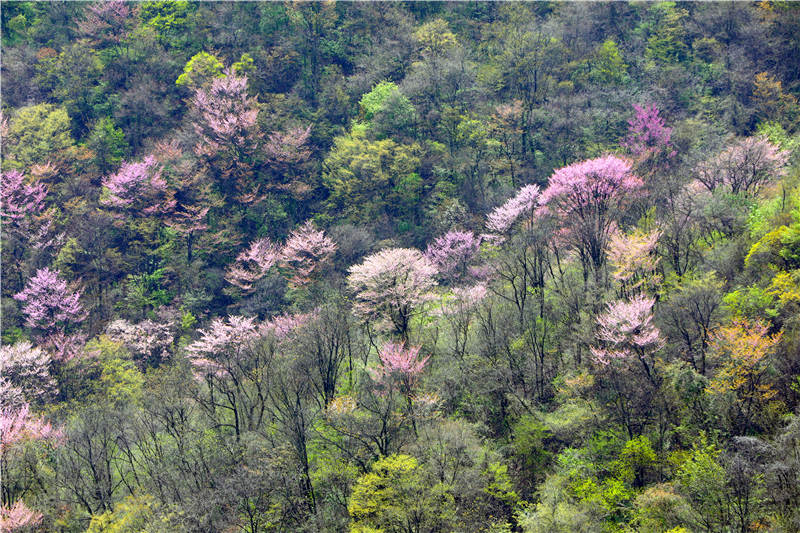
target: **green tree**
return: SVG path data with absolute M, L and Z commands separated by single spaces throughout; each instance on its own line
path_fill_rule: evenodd
M 626 75 L 628 65 L 624 62 L 617 43 L 611 39 L 607 39 L 598 48 L 595 54 L 595 58 L 590 75 L 593 81 L 604 84 L 617 84 L 622 83 Z
M 415 457 L 395 454 L 377 461 L 368 473 L 359 478 L 353 490 L 348 505 L 348 511 L 352 519 L 350 531 L 361 533 L 419 533 L 449 530 L 455 513 L 453 496 L 449 486 L 441 482 L 435 483 L 426 478 Z
M 323 182 L 330 194 L 327 207 L 331 215 L 339 214 L 354 222 L 374 222 L 391 216 L 412 217 L 417 212 L 422 184 L 418 172 L 422 150 L 419 144 L 403 145 L 389 139 L 370 141 L 357 134 L 335 138 L 333 149 L 323 163 Z
M 178 87 L 184 87 L 193 92 L 197 89 L 209 83 L 215 78 L 224 77 L 224 66 L 222 62 L 213 55 L 202 51 L 193 56 L 185 65 L 182 73 L 175 82 Z
M 66 110 L 49 104 L 39 104 L 32 106 L 25 107 L 17 111 L 10 121 L 7 134 L 3 144 L 4 167 L 19 168 L 25 168 L 59 158 L 59 153 L 75 146 L 70 131 L 70 120 Z
M 129 148 L 122 130 L 115 127 L 113 119 L 109 117 L 104 117 L 97 122 L 90 135 L 87 144 L 94 154 L 94 162 L 100 174 L 105 176 L 110 172 L 118 168 L 123 158 L 126 154 Z

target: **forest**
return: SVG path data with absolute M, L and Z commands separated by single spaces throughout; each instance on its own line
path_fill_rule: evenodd
M 396 533 L 700 533 L 800 533 L 800 3 L 776 0 L 708 2 L 217 2 L 113 1 L 2 1 L 2 190 L 2 346 L 0 350 L 0 530 L 4 532 L 220 533 L 311 532 Z

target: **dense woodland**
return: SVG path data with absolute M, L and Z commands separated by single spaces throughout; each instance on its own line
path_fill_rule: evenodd
M 783 1 L 699 3 L 439 3 L 114 1 L 104 2 L 2 2 L 2 350 L 0 354 L 1 531 L 108 532 L 700 532 L 800 532 L 800 4 Z

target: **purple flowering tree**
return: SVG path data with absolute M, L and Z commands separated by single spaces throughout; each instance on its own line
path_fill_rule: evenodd
M 106 194 L 101 198 L 100 203 L 119 212 L 119 217 L 125 217 L 141 215 L 150 216 L 173 213 L 176 203 L 161 173 L 162 171 L 155 158 L 152 154 L 140 162 L 129 162 L 123 163 L 117 172 L 104 179 L 102 183 Z
M 469 267 L 480 247 L 480 240 L 473 232 L 453 230 L 437 238 L 427 246 L 425 255 L 436 267 L 441 277 L 453 282 L 466 277 L 470 272 Z
M 607 311 L 598 316 L 596 338 L 599 344 L 590 348 L 598 373 L 598 397 L 605 399 L 610 409 L 627 429 L 630 437 L 640 434 L 645 424 L 656 418 L 659 410 L 663 413 L 665 406 L 660 394 L 661 379 L 657 372 L 655 354 L 665 345 L 661 333 L 653 323 L 653 311 L 654 299 L 640 295 L 628 300 L 622 300 L 608 304 Z
M 254 283 L 266 276 L 277 263 L 281 256 L 280 248 L 269 239 L 265 237 L 252 242 L 250 247 L 239 254 L 233 264 L 228 268 L 225 279 L 246 292 L 251 292 L 254 287 Z
M 652 354 L 662 348 L 664 342 L 658 329 L 653 323 L 653 314 L 652 309 L 656 299 L 639 295 L 629 300 L 622 300 L 608 304 L 608 310 L 597 318 L 598 329 L 596 335 L 602 345 L 590 348 L 595 362 L 605 367 L 616 361 L 624 361 L 639 360 L 648 379 L 655 382 L 655 376 L 651 358 Z
M 2 188 L 0 188 L 0 215 L 4 225 L 13 223 L 36 215 L 42 212 L 44 208 L 44 203 L 47 193 L 47 187 L 43 184 L 28 185 L 25 181 L 24 176 L 16 169 L 2 174 Z
M 663 119 L 659 115 L 660 111 L 656 105 L 652 103 L 644 106 L 633 105 L 636 112 L 634 117 L 628 121 L 628 134 L 621 144 L 637 159 L 643 159 L 659 154 L 665 154 L 672 158 L 675 154 L 671 141 L 672 128 L 666 127 Z
M 50 245 L 51 230 L 53 226 L 53 219 L 51 213 L 45 210 L 45 199 L 47 195 L 47 188 L 43 183 L 28 184 L 21 172 L 14 170 L 2 174 L 2 186 L 0 186 L 0 230 L 2 230 L 2 243 L 4 286 L 7 290 L 18 290 L 23 286 L 25 273 L 24 264 L 27 255 L 33 252 L 42 251 Z
M 487 217 L 486 226 L 490 232 L 500 235 L 506 234 L 513 226 L 517 221 L 524 220 L 526 216 L 532 216 L 540 198 L 540 188 L 534 184 L 522 187 L 516 195 L 492 211 Z
M 259 136 L 256 125 L 258 110 L 257 102 L 247 94 L 247 78 L 237 76 L 229 69 L 225 76 L 214 79 L 209 86 L 197 89 L 192 103 L 195 118 L 193 124 L 200 141 L 195 147 L 195 153 L 203 157 L 217 180 L 221 190 L 230 200 L 245 203 L 253 203 L 259 201 L 262 197 L 258 187 L 250 178 L 256 146 Z
M 61 279 L 58 271 L 53 271 L 46 267 L 37 271 L 22 291 L 14 295 L 15 299 L 23 304 L 23 312 L 26 318 L 26 326 L 47 334 L 65 331 L 83 321 L 86 315 L 80 302 L 81 292 L 69 288 L 67 282 Z

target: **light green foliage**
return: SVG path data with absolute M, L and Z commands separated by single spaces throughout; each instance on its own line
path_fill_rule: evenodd
M 519 495 L 514 491 L 512 482 L 508 472 L 508 466 L 499 462 L 495 462 L 488 465 L 486 473 L 489 479 L 486 489 L 486 493 L 512 507 L 519 503 Z
M 592 514 L 588 507 L 577 502 L 569 495 L 569 477 L 563 474 L 552 474 L 539 486 L 539 502 L 534 506 L 519 513 L 518 521 L 524 533 L 592 533 L 601 531 L 601 524 Z
M 359 102 L 359 106 L 364 119 L 368 121 L 372 119 L 377 112 L 381 110 L 386 100 L 391 94 L 400 91 L 395 83 L 387 81 L 382 81 L 374 86 L 371 91 L 363 95 Z
M 19 168 L 26 168 L 34 164 L 40 164 L 56 158 L 58 153 L 67 150 L 75 145 L 70 132 L 70 119 L 65 109 L 48 104 L 39 104 L 33 106 L 25 107 L 18 110 L 9 123 L 8 133 L 3 143 L 4 167 Z
M 646 54 L 648 58 L 667 63 L 684 61 L 687 57 L 688 47 L 685 41 L 687 32 L 685 20 L 688 16 L 688 11 L 678 7 L 676 3 L 668 1 L 656 3 L 649 6 L 650 24 L 650 32 L 647 42 Z
M 544 447 L 544 440 L 550 436 L 548 428 L 534 416 L 525 415 L 513 426 L 513 440 L 512 444 L 515 455 L 523 466 L 529 477 L 538 477 L 544 469 L 549 459 L 549 454 Z
M 243 53 L 240 58 L 238 62 L 233 63 L 232 68 L 234 73 L 240 76 L 245 76 L 252 72 L 256 69 L 253 57 L 248 53 Z
M 718 524 L 722 525 L 727 522 L 727 518 L 725 506 L 725 488 L 727 479 L 724 468 L 718 463 L 719 451 L 713 444 L 707 444 L 704 439 L 693 447 L 691 454 L 678 470 L 677 477 L 679 489 L 691 505 L 693 515 L 699 523 L 711 528 Z
M 337 137 L 334 146 L 323 164 L 323 182 L 330 192 L 329 209 L 339 212 L 353 222 L 372 222 L 387 215 L 390 209 L 400 209 L 403 214 L 414 208 L 418 200 L 420 181 L 417 172 L 420 162 L 421 148 L 418 144 L 404 145 L 388 140 L 370 141 L 359 136 Z
M 353 129 L 363 131 L 379 139 L 389 137 L 395 134 L 407 134 L 415 119 L 415 111 L 412 104 L 393 82 L 384 81 L 379 83 L 369 92 L 363 95 L 359 103 L 361 122 L 354 124 Z
M 765 317 L 773 318 L 777 316 L 778 310 L 776 306 L 775 295 L 771 293 L 766 289 L 756 286 L 752 286 L 745 288 L 736 290 L 727 294 L 723 297 L 723 301 L 729 312 L 736 317 L 752 318 Z
M 166 45 L 178 46 L 188 41 L 187 36 L 180 37 L 188 31 L 191 25 L 190 18 L 192 12 L 197 9 L 197 4 L 184 0 L 143 1 L 139 7 L 139 16 L 146 26 L 152 28 L 161 42 Z
M 214 56 L 205 52 L 199 52 L 192 57 L 185 65 L 182 73 L 175 82 L 177 86 L 186 88 L 193 91 L 209 83 L 215 78 L 224 77 L 224 66 L 222 62 Z
M 620 453 L 619 458 L 616 463 L 617 476 L 627 482 L 635 482 L 636 486 L 641 486 L 644 482 L 647 472 L 655 469 L 657 462 L 657 457 L 648 438 L 642 435 L 627 442 Z
M 166 304 L 171 300 L 171 296 L 167 290 L 163 288 L 162 283 L 164 275 L 164 269 L 160 268 L 150 273 L 143 273 L 135 275 L 129 275 L 126 282 L 126 295 L 120 306 L 132 313 L 142 316 L 145 312 Z
M 610 84 L 617 84 L 622 83 L 625 78 L 627 70 L 627 65 L 623 59 L 616 41 L 608 39 L 599 46 L 595 55 L 595 60 L 592 65 L 590 76 L 595 82 Z
M 438 18 L 424 24 L 414 32 L 414 38 L 420 46 L 423 54 L 434 56 L 441 56 L 457 44 L 456 36 L 450 30 L 447 22 Z
M 770 142 L 778 147 L 791 153 L 790 159 L 798 154 L 797 149 L 800 148 L 800 135 L 789 135 L 781 124 L 777 122 L 770 122 L 760 122 L 757 128 L 757 133 L 767 137 Z
M 676 490 L 675 486 L 670 483 L 662 483 L 646 488 L 635 500 L 635 510 L 632 522 L 637 531 L 644 533 L 659 533 L 668 531 L 676 533 L 682 532 L 689 533 L 686 529 L 682 528 L 681 524 L 685 523 L 689 510 L 687 502 Z
M 175 525 L 168 522 L 167 518 L 156 516 L 159 507 L 157 501 L 151 496 L 147 494 L 129 496 L 115 506 L 114 510 L 93 516 L 86 533 L 164 533 L 176 531 Z
M 395 533 L 408 532 L 420 533 L 446 530 L 455 513 L 453 496 L 448 485 L 426 479 L 416 459 L 410 456 L 395 454 L 377 461 L 372 467 L 370 473 L 361 476 L 354 487 L 348 503 L 348 511 L 352 519 L 351 531 L 360 533 L 375 532 Z
M 113 341 L 104 334 L 88 342 L 83 352 L 93 355 L 93 360 L 88 360 L 84 362 L 76 361 L 75 365 L 88 365 L 89 374 L 84 377 L 94 377 L 90 384 L 86 383 L 80 385 L 76 393 L 88 403 L 95 403 L 99 405 L 126 405 L 134 403 L 140 399 L 143 391 L 144 377 L 132 361 L 129 354 L 120 344 Z M 100 374 L 93 376 L 89 375 L 94 373 Z

